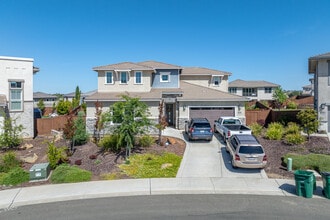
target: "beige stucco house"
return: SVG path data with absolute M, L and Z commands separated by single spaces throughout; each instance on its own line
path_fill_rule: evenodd
M 310 57 L 308 60 L 308 69 L 309 73 L 314 75 L 312 82 L 314 83 L 313 87 L 314 93 L 314 107 L 316 111 L 317 109 L 318 114 L 318 118 L 320 122 L 319 130 L 324 132 L 330 133 L 330 53 L 325 53 L 327 54 L 323 54 L 316 56 Z
M 97 72 L 98 82 L 98 87 L 97 92 L 85 98 L 87 106 L 87 116 L 86 120 L 88 132 L 92 133 L 94 128 L 95 118 L 95 102 L 98 101 L 102 103 L 103 107 L 103 112 L 108 110 L 110 105 L 120 100 L 121 94 L 127 94 L 133 97 L 138 97 L 149 106 L 150 114 L 150 118 L 157 123 L 159 112 L 158 107 L 162 99 L 165 103 L 164 111 L 168 125 L 178 129 L 183 129 L 186 121 L 193 117 L 207 117 L 211 123 L 220 116 L 236 116 L 245 120 L 245 115 L 244 104 L 247 100 L 246 98 L 236 95 L 228 93 L 228 77 L 231 73 L 206 68 L 194 67 L 185 67 L 154 61 L 146 61 L 136 63 L 130 62 L 126 62 L 95 67 L 92 69 Z
M 273 96 L 275 89 L 279 87 L 279 85 L 265 81 L 247 81 L 238 79 L 229 83 L 229 87 L 228 89 L 229 93 L 234 94 L 248 98 L 250 100 L 259 100 L 257 101 L 264 100 L 273 100 Z
M 32 65 L 34 60 L 30 58 L 8 57 L 4 56 L 0 56 L 0 100 L 0 104 L 1 112 L 7 115 L 16 121 L 16 125 L 23 125 L 24 129 L 22 133 L 23 137 L 34 137 L 34 128 L 33 109 L 34 111 L 33 102 L 33 75 L 40 70 Z M 1 126 L 2 128 L 4 118 L 2 113 L 0 117 Z

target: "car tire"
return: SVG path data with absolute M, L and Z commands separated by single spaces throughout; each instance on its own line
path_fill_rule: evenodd
M 233 169 L 237 169 L 237 165 L 236 167 L 234 164 L 233 158 L 231 161 L 232 167 Z
M 224 143 L 225 145 L 226 143 L 226 139 L 225 134 L 222 134 L 222 139 Z
M 216 126 L 214 126 L 214 133 L 217 133 Z

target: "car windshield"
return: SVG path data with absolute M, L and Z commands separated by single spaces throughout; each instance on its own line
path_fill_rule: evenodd
M 261 146 L 241 146 L 239 150 L 239 153 L 244 154 L 260 154 L 264 153 L 264 152 Z
M 196 128 L 210 128 L 210 124 L 208 123 L 195 123 L 194 126 Z
M 226 125 L 235 124 L 233 125 L 237 124 L 235 125 L 240 125 L 240 121 L 236 119 L 228 119 L 224 120 L 223 124 L 228 124 Z

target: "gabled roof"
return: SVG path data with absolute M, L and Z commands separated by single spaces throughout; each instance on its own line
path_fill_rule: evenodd
M 147 66 L 141 65 L 131 62 L 121 62 L 123 63 L 111 64 L 103 66 L 94 67 L 93 69 L 94 71 L 105 70 L 112 70 L 116 71 L 125 70 L 153 70 L 153 69 Z
M 180 66 L 169 64 L 161 62 L 155 61 L 144 61 L 142 62 L 138 62 L 137 64 L 153 68 L 154 69 L 182 69 L 182 67 Z
M 317 63 L 319 60 L 330 59 L 330 53 L 324 53 L 326 54 L 321 54 L 316 56 L 310 57 L 308 60 L 308 69 L 310 74 L 316 72 L 316 67 Z
M 181 101 L 249 101 L 244 97 L 240 96 L 221 91 L 197 85 L 182 81 L 180 81 L 180 88 L 176 89 L 156 88 L 151 89 L 149 92 L 128 92 L 97 92 L 90 96 L 85 99 L 87 101 L 116 101 L 121 100 L 121 95 L 126 94 L 132 97 L 139 97 L 143 101 L 158 101 L 162 99 L 162 94 L 166 94 L 173 93 L 182 94 L 182 97 L 176 98 Z
M 238 79 L 229 83 L 229 87 L 244 88 L 252 88 L 269 87 L 279 87 L 279 85 L 277 84 L 272 83 L 265 81 L 246 81 Z
M 55 95 L 45 93 L 41 92 L 34 92 L 33 94 L 33 98 L 40 98 L 38 99 L 47 98 L 57 98 L 57 96 Z
M 200 67 L 184 67 L 182 71 L 181 75 L 231 75 L 231 73 L 229 72 L 222 71 L 211 69 Z

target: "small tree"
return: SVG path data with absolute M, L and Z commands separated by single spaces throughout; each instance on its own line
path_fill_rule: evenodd
M 277 87 L 274 92 L 273 97 L 275 101 L 276 106 L 277 106 L 279 110 L 283 104 L 287 99 L 287 95 L 286 94 L 281 87 Z
M 103 121 L 101 120 L 102 114 L 102 103 L 98 101 L 97 101 L 93 104 L 95 104 L 95 114 L 96 120 L 94 126 L 94 138 L 96 142 L 98 142 L 100 138 L 100 133 L 103 128 Z
M 75 128 L 73 116 L 71 113 L 70 115 L 68 115 L 67 121 L 64 125 L 63 131 L 64 137 L 65 139 L 70 140 L 70 152 L 73 152 L 74 142 L 73 137 L 74 139 L 75 129 Z
M 37 106 L 41 111 L 43 115 L 45 110 L 45 105 L 43 99 L 40 99 L 37 104 Z
M 163 109 L 164 109 L 164 100 L 162 100 L 159 105 L 158 110 L 159 110 L 158 125 L 157 123 L 156 128 L 158 128 L 158 136 L 159 136 L 158 140 L 158 144 L 161 145 L 162 145 L 162 131 L 166 128 L 168 124 L 166 120 L 166 117 L 165 117 Z
M 80 104 L 81 94 L 81 90 L 80 92 L 79 86 L 77 86 L 75 92 L 75 96 L 72 100 L 72 107 L 73 109 L 79 106 Z
M 21 133 L 23 129 L 23 126 L 21 125 L 16 125 L 16 121 L 15 119 L 11 119 L 9 116 L 5 115 L 4 114 L 4 119 L 2 129 L 2 133 L 0 133 L 0 148 L 12 148 L 16 147 L 20 145 L 22 141 L 22 139 L 20 136 Z
M 73 139 L 74 141 L 74 145 L 81 145 L 86 143 L 88 139 L 88 135 L 86 131 L 86 124 L 84 118 L 83 120 L 84 113 L 85 112 L 82 111 L 78 112 L 78 117 L 75 121 L 74 119 L 74 128 L 75 126 Z
M 69 113 L 71 108 L 71 102 L 69 101 L 64 101 L 62 98 L 58 103 L 56 107 L 57 113 L 60 115 L 64 115 Z
M 115 129 L 113 134 L 118 135 L 118 146 L 126 146 L 126 159 L 129 157 L 131 149 L 135 142 L 135 136 L 139 134 L 144 134 L 147 126 L 152 125 L 148 117 L 149 114 L 147 105 L 139 100 L 139 98 L 133 98 L 126 95 L 122 95 L 123 101 L 117 102 L 111 106 L 110 110 L 104 114 L 103 121 L 112 121 L 119 124 Z
M 297 119 L 300 120 L 302 126 L 305 132 L 306 132 L 308 136 L 308 140 L 310 140 L 310 134 L 314 133 L 317 131 L 319 124 L 317 113 L 314 109 L 307 109 L 300 111 L 297 115 Z

